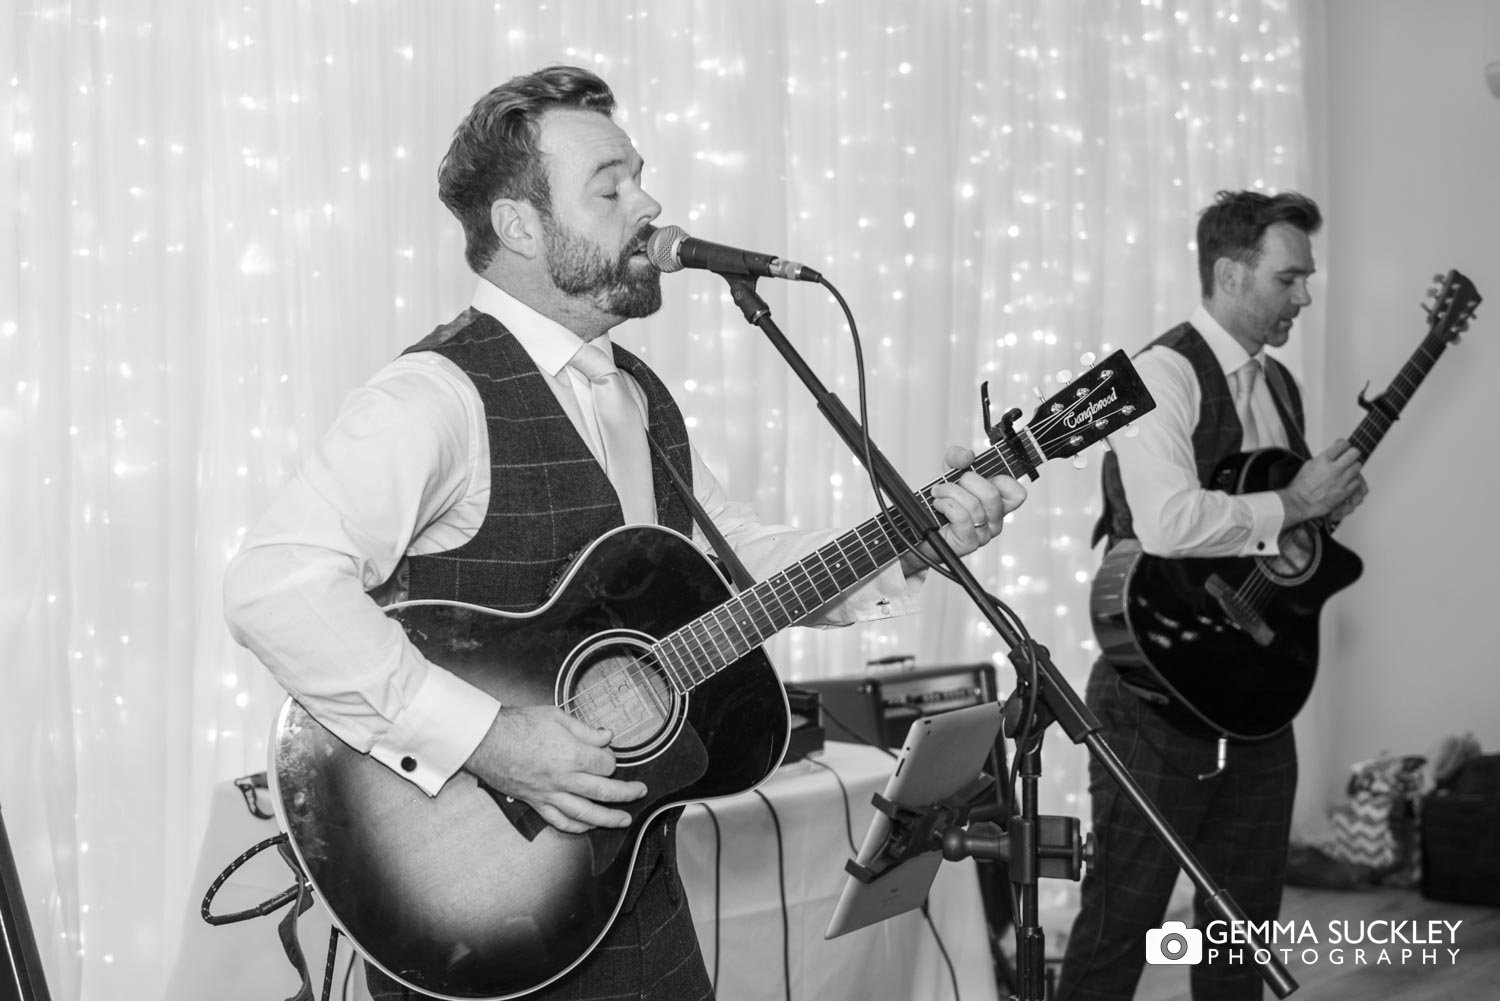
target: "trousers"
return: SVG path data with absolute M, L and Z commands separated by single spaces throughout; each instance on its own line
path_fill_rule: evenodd
M 1096 661 L 1087 687 L 1086 702 L 1101 722 L 1102 734 L 1144 792 L 1219 886 L 1227 890 L 1252 922 L 1271 921 L 1279 915 L 1297 773 L 1295 742 L 1290 729 L 1265 741 L 1229 743 L 1225 771 L 1207 780 L 1197 777 L 1216 768 L 1217 740 L 1188 729 L 1125 686 L 1113 665 Z M 1066 947 L 1058 990 L 1059 1001 L 1126 1001 L 1132 996 L 1147 958 L 1146 933 L 1162 924 L 1180 867 L 1139 811 L 1097 761 L 1089 762 L 1095 856 L 1082 883 L 1081 904 Z M 1247 946 L 1211 942 L 1204 940 L 1203 962 L 1191 966 L 1191 988 L 1194 1001 L 1248 1001 L 1262 998 L 1262 979 Z M 1201 932 L 1213 917 L 1196 898 L 1193 920 Z

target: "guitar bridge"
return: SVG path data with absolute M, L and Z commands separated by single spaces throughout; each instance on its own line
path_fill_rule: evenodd
M 1209 577 L 1205 585 L 1206 592 L 1215 599 L 1231 623 L 1245 633 L 1260 646 L 1267 647 L 1275 640 L 1275 633 L 1261 616 L 1250 608 L 1248 604 L 1236 594 L 1233 588 L 1215 573 Z

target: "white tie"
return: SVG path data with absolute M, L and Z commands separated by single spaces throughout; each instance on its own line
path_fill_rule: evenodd
M 1256 385 L 1262 373 L 1259 361 L 1253 358 L 1232 373 L 1236 411 L 1243 429 L 1243 438 L 1242 451 L 1252 451 L 1261 447 L 1260 436 L 1252 405 Z
M 618 494 L 626 524 L 652 524 L 656 521 L 651 459 L 643 417 L 613 361 L 602 349 L 591 344 L 584 344 L 568 364 L 590 381 L 594 408 L 605 454 L 604 469 Z

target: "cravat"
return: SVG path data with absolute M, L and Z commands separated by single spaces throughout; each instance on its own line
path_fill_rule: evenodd
M 613 361 L 602 349 L 591 344 L 584 344 L 568 364 L 590 380 L 592 400 L 605 453 L 604 468 L 617 492 L 627 524 L 655 524 L 655 508 L 651 461 L 643 417 Z
M 1256 384 L 1263 373 L 1258 359 L 1253 358 L 1232 373 L 1236 412 L 1242 425 L 1244 438 L 1242 450 L 1251 451 L 1261 447 L 1260 436 L 1252 404 Z

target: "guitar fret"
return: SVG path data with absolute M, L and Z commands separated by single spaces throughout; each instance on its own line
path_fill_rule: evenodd
M 675 632 L 656 644 L 657 657 L 664 662 L 671 661 L 676 665 L 679 678 L 679 690 L 687 691 L 699 681 L 695 668 L 697 659 L 687 641 L 687 637 Z
M 768 635 L 775 631 L 775 620 L 766 607 L 760 594 L 753 588 L 742 594 L 742 601 L 747 615 L 756 634 L 756 640 L 755 645 L 760 645 Z
M 687 627 L 690 637 L 697 643 L 699 652 L 698 659 L 704 666 L 705 677 L 712 673 L 710 667 L 714 659 L 714 652 L 710 650 L 709 645 L 712 638 L 707 628 L 707 624 L 700 619 Z
M 876 516 L 768 578 L 751 586 L 731 601 L 681 628 L 684 649 L 692 652 L 706 678 L 761 644 L 769 635 L 800 620 L 872 575 L 923 540 L 898 508 L 882 505 Z M 1123 428 L 1153 405 L 1123 350 L 1114 354 L 1090 374 L 1100 373 L 1086 389 L 1081 378 L 1039 408 L 1031 425 L 997 441 L 974 457 L 971 468 L 984 477 L 1034 475 L 1036 469 L 1050 457 L 1071 455 L 1104 436 L 1107 420 L 1115 419 L 1115 429 Z M 911 498 L 923 508 L 921 522 L 943 523 L 932 488 L 958 480 L 966 470 L 949 470 Z
M 1410 401 L 1411 397 L 1429 373 L 1446 346 L 1445 342 L 1435 334 L 1429 334 L 1402 367 L 1386 391 L 1377 398 L 1349 439 L 1366 459 L 1394 424 L 1395 418 L 1388 410 L 1398 416 Z
M 683 675 L 681 657 L 672 649 L 680 646 L 680 640 L 673 634 L 652 646 L 652 653 L 657 663 L 668 677 L 677 691 L 686 691 L 693 686 L 687 683 L 693 680 L 690 673 Z
M 734 661 L 741 653 L 728 630 L 724 628 L 722 618 L 728 615 L 729 623 L 738 629 L 738 625 L 729 609 L 733 602 L 717 607 L 712 614 L 715 621 L 719 626 L 721 633 L 729 647 L 730 654 L 727 660 Z M 745 639 L 742 633 L 741 640 L 743 643 Z M 748 644 L 745 649 L 749 649 Z

